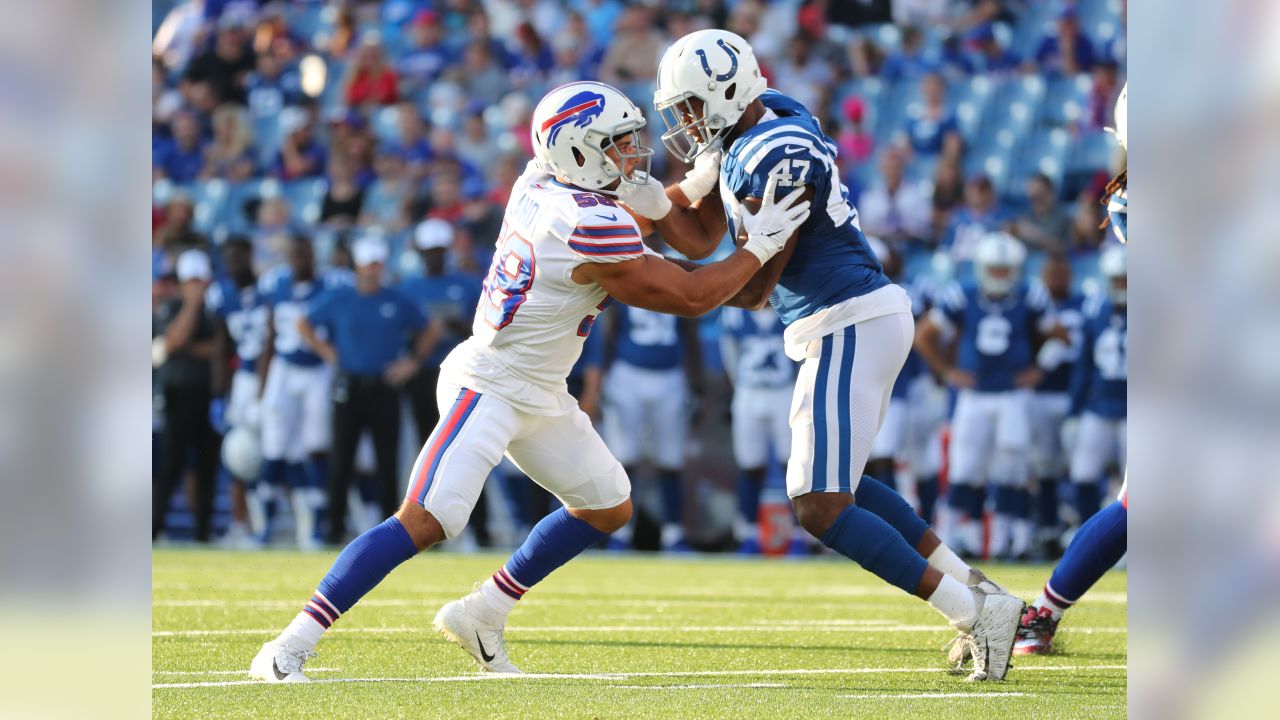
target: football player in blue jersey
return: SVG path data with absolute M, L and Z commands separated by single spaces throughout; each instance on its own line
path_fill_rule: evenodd
M 1056 253 L 1048 256 L 1042 267 L 1038 281 L 1044 288 L 1053 307 L 1057 322 L 1065 331 L 1069 339 L 1049 338 L 1042 347 L 1038 357 L 1044 357 L 1045 375 L 1035 389 L 1032 401 L 1032 446 L 1031 461 L 1032 477 L 1037 481 L 1036 500 L 1036 542 L 1045 556 L 1060 557 L 1061 549 L 1058 539 L 1062 530 L 1058 507 L 1058 487 L 1068 468 L 1061 430 L 1070 408 L 1069 387 L 1072 373 L 1080 354 L 1084 296 L 1072 290 L 1071 264 L 1064 254 Z
M 604 349 L 606 370 L 603 409 L 605 442 L 631 477 L 637 477 L 636 464 L 648 458 L 657 468 L 662 499 L 660 548 L 669 551 L 689 551 L 683 532 L 683 490 L 681 478 L 690 423 L 690 406 L 701 394 L 701 358 L 696 321 L 621 304 L 609 313 L 612 321 L 608 329 Z M 629 527 L 621 529 L 611 540 L 615 543 L 627 544 Z
M 214 357 L 212 365 L 212 388 L 214 396 L 210 411 L 214 428 L 225 434 L 234 429 L 245 429 L 250 437 L 257 438 L 260 432 L 257 364 L 266 336 L 267 307 L 262 302 L 252 264 L 253 250 L 251 242 L 245 236 L 232 236 L 222 243 L 225 275 L 209 286 L 206 296 L 206 307 L 214 319 Z M 231 546 L 254 546 L 265 529 L 265 515 L 256 494 L 247 493 L 247 487 L 256 482 L 257 477 L 237 477 L 233 474 L 231 489 L 232 524 L 224 540 Z
M 863 480 L 863 471 L 897 377 L 911 348 L 914 331 L 909 296 L 883 273 L 864 237 L 835 163 L 836 145 L 805 106 L 768 87 L 748 42 L 723 30 L 703 30 L 680 38 L 667 51 L 660 62 L 654 101 L 669 130 L 661 137 L 668 150 L 693 167 L 681 182 L 664 189 L 656 180 L 638 186 L 623 200 L 634 214 L 651 220 L 667 242 L 690 259 L 706 258 L 718 247 L 726 231 L 740 242 L 738 213 L 759 207 L 767 183 L 800 188 L 815 209 L 779 252 L 727 304 L 757 309 L 769 301 L 784 323 L 787 354 L 802 364 L 796 384 L 792 416 L 792 451 L 786 482 L 799 523 L 812 535 L 892 585 L 928 601 L 961 632 L 957 646 L 976 651 L 973 680 L 1004 679 L 1022 602 L 997 587 L 945 546 L 903 498 L 883 483 Z
M 331 441 L 331 416 L 330 393 L 334 369 L 304 343 L 297 321 L 306 313 L 309 303 L 325 289 L 354 283 L 350 270 L 332 268 L 324 272 L 317 271 L 311 239 L 297 234 L 290 241 L 288 266 L 281 266 L 267 272 L 260 280 L 263 301 L 268 308 L 267 335 L 259 365 L 262 412 L 262 452 L 264 461 L 259 489 L 268 495 L 287 484 L 294 513 L 298 546 L 305 549 L 318 548 L 317 523 L 323 510 L 327 475 L 327 455 Z
M 1021 557 L 1031 546 L 1030 497 L 1027 486 L 1030 464 L 1032 390 L 1045 374 L 1037 351 L 1051 333 L 1066 337 L 1055 321 L 1051 305 L 1043 286 L 1024 283 L 1020 277 L 1026 254 L 1022 244 L 1006 233 L 992 233 L 978 242 L 974 255 L 976 284 L 952 284 L 939 292 L 935 305 L 919 326 L 916 346 L 933 371 L 958 392 L 952 416 L 949 455 L 950 490 L 948 499 L 957 543 L 970 553 L 979 554 L 987 484 L 994 490 L 995 521 L 991 533 L 991 555 L 1004 558 Z M 955 346 L 955 361 L 947 349 Z
M 734 527 L 735 539 L 740 543 L 739 552 L 758 555 L 762 550 L 758 522 L 760 499 L 764 487 L 769 453 L 783 463 L 791 454 L 791 439 L 789 423 L 790 398 L 797 370 L 796 363 L 786 356 L 783 337 L 784 327 L 775 312 L 769 308 L 752 311 L 727 306 L 720 313 L 721 333 L 720 346 L 723 364 L 733 389 L 732 408 L 733 455 L 741 473 L 738 482 L 738 514 Z M 808 546 L 802 541 L 789 548 L 794 552 L 807 554 Z
M 1061 618 L 1127 551 L 1127 472 L 1118 499 L 1083 523 L 1037 599 L 1027 609 L 1020 622 L 1015 654 L 1045 654 L 1052 651 L 1052 642 Z M 1104 252 L 1099 264 L 1107 284 L 1108 301 L 1097 308 L 1086 322 L 1084 346 L 1073 377 L 1072 392 L 1074 409 L 1089 409 L 1099 419 L 1094 423 L 1100 438 L 1110 434 L 1118 446 L 1123 433 L 1122 423 L 1108 423 L 1107 418 L 1123 417 L 1125 412 L 1127 376 L 1127 260 L 1121 249 L 1113 248 Z M 1122 243 L 1127 242 L 1127 172 L 1126 168 L 1107 185 L 1103 199 L 1108 207 L 1108 222 Z M 1127 152 L 1127 83 L 1117 99 L 1114 132 L 1121 147 Z

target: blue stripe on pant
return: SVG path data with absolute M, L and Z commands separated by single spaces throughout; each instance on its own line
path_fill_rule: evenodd
M 826 491 L 828 478 L 827 465 L 827 440 L 828 428 L 826 407 L 827 384 L 833 344 L 833 336 L 826 336 L 821 339 L 821 354 L 815 378 L 815 387 L 812 399 L 814 420 L 814 450 L 812 475 L 812 490 L 816 492 Z
M 852 445 L 854 428 L 851 416 L 852 396 L 852 376 L 856 342 L 856 327 L 850 326 L 820 339 L 821 348 L 812 399 L 814 422 L 814 445 L 812 489 L 816 492 L 852 492 L 854 469 L 852 465 Z M 838 449 L 834 468 L 828 461 L 828 450 L 833 446 Z M 834 400 L 835 418 L 829 417 L 828 400 Z

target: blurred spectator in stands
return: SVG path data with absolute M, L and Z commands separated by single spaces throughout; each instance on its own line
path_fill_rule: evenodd
M 941 158 L 934 169 L 932 205 L 933 209 L 932 235 L 935 240 L 941 236 L 949 225 L 952 213 L 962 204 L 964 195 L 964 181 L 962 165 L 958 159 Z
M 489 169 L 488 180 L 488 191 L 485 197 L 485 201 L 500 208 L 504 208 L 509 200 L 510 192 L 516 181 L 526 168 L 527 156 L 522 153 L 508 152 L 500 157 Z
M 246 110 L 240 106 L 228 103 L 219 107 L 213 114 L 213 141 L 206 146 L 203 167 L 198 176 L 202 180 L 218 178 L 231 182 L 241 182 L 250 178 L 254 174 L 255 166 L 250 145 L 252 138 Z
M 1073 75 L 1091 70 L 1095 60 L 1095 54 L 1090 40 L 1080 30 L 1075 5 L 1067 4 L 1059 11 L 1056 26 L 1056 32 L 1043 38 L 1037 47 L 1034 56 L 1035 63 L 1040 71 L 1049 74 Z
M 1051 254 L 1063 252 L 1066 248 L 1069 220 L 1058 201 L 1052 181 L 1043 173 L 1036 173 L 1027 180 L 1026 189 L 1029 206 L 1027 210 L 1014 221 L 1011 232 L 1031 248 L 1045 251 Z
M 434 158 L 434 153 L 427 138 L 427 126 L 417 106 L 409 101 L 402 101 L 398 106 L 398 135 L 397 140 L 388 145 L 388 151 L 398 155 L 405 161 L 408 178 L 414 183 L 419 183 L 425 179 Z
M 357 185 L 362 189 L 367 188 L 376 177 L 373 167 L 375 143 L 368 124 L 358 110 L 338 108 L 329 122 L 329 155 L 342 155 L 350 161 Z
M 624 10 L 618 20 L 600 67 L 600 78 L 604 82 L 617 86 L 628 93 L 627 85 L 651 84 L 656 76 L 658 62 L 667 45 L 662 35 L 654 28 L 650 9 L 640 4 L 632 4 Z M 650 99 L 645 99 L 644 106 L 650 104 Z
M 991 232 L 1003 229 L 1010 219 L 1008 212 L 1000 205 L 991 179 L 982 173 L 969 179 L 965 186 L 964 205 L 954 212 L 940 246 L 948 248 L 954 261 L 971 261 L 974 249 L 983 236 Z
M 153 133 L 157 124 L 167 126 L 174 112 L 181 108 L 183 104 L 182 94 L 169 85 L 167 69 L 159 58 L 153 58 L 152 65 L 152 95 Z
M 588 27 L 590 37 L 599 39 L 598 44 L 606 44 L 604 40 L 611 37 L 619 17 L 623 11 L 623 3 L 618 0 L 570 0 L 574 9 L 585 21 Z
M 247 75 L 245 83 L 249 109 L 255 118 L 266 118 L 278 115 L 284 107 L 300 103 L 304 100 L 299 73 L 294 69 L 290 69 L 281 58 L 271 53 L 262 53 L 257 56 L 255 70 Z
M 949 33 L 942 39 L 938 57 L 938 72 L 949 81 L 964 81 L 975 72 L 975 66 L 969 54 L 965 49 L 962 37 L 955 33 Z
M 249 43 L 245 17 L 239 13 L 226 13 L 218 22 L 218 27 L 212 48 L 193 59 L 186 69 L 184 80 L 184 94 L 189 84 L 204 81 L 208 82 L 219 100 L 246 104 L 245 78 L 255 67 L 255 57 Z
M 194 540 L 203 543 L 210 541 L 212 510 L 220 438 L 210 424 L 211 362 L 213 354 L 213 325 L 204 310 L 205 293 L 212 278 L 212 267 L 207 254 L 198 249 L 186 249 L 176 260 L 176 273 L 180 288 L 179 295 L 162 302 L 153 316 L 153 363 L 159 369 L 155 378 L 163 399 L 164 424 L 160 472 L 156 476 L 153 491 L 153 540 L 163 531 L 172 493 L 190 462 L 194 461 L 196 484 L 191 511 L 195 519 Z
M 188 184 L 195 180 L 200 173 L 203 166 L 205 153 L 200 133 L 200 127 L 194 112 L 182 110 L 174 113 L 171 124 L 172 137 L 159 145 L 153 153 L 153 181 L 159 179 L 168 179 L 175 183 Z
M 1000 21 L 1012 24 L 1017 21 L 1017 17 L 1012 7 L 1016 4 L 1010 0 L 950 0 L 949 14 L 960 13 L 950 23 L 953 28 L 960 31 L 965 31 L 979 24 Z M 934 0 L 905 0 L 918 4 L 932 2 Z
M 328 40 L 327 47 L 320 49 L 327 50 L 330 57 L 336 60 L 345 60 L 354 46 L 357 35 L 357 22 L 353 8 L 348 2 L 334 3 L 336 10 L 333 27 Z
M 258 21 L 253 35 L 252 46 L 257 55 L 272 54 L 285 64 L 294 63 L 309 47 L 309 41 L 301 37 L 289 28 L 285 14 L 284 2 L 280 0 L 273 0 L 264 5 L 258 16 Z
M 467 108 L 462 123 L 462 131 L 456 139 L 456 153 L 464 161 L 477 168 L 489 168 L 501 151 L 489 136 L 483 114 L 485 107 L 477 103 L 470 103 Z
M 280 195 L 273 195 L 261 199 L 254 210 L 254 222 L 250 234 L 253 241 L 255 271 L 260 274 L 284 262 L 287 257 L 289 245 L 298 227 L 292 222 L 290 207 L 287 201 Z
M 202 135 L 207 136 L 211 134 L 208 124 L 211 114 L 223 101 L 211 82 L 204 80 L 194 82 L 189 82 L 184 85 L 184 98 L 186 102 L 186 107 L 196 112 L 201 125 Z
M 880 69 L 880 76 L 891 83 L 901 80 L 916 80 L 936 71 L 936 64 L 926 57 L 923 34 L 918 27 L 909 26 L 902 29 L 901 47 L 888 53 Z
M 398 78 L 394 69 L 387 63 L 379 36 L 374 32 L 366 32 L 362 37 L 354 59 L 348 65 L 342 83 L 343 90 L 342 94 L 346 105 L 353 108 L 359 108 L 368 113 L 372 108 L 394 104 L 399 100 Z
M 356 172 L 352 160 L 344 154 L 336 153 L 330 156 L 328 164 L 328 187 L 323 200 L 319 222 L 335 227 L 348 227 L 354 224 L 359 215 L 364 199 L 364 192 L 356 181 Z
M 461 221 L 463 210 L 461 190 L 461 173 L 456 165 L 441 163 L 439 168 L 435 169 L 430 176 L 430 187 L 423 201 L 421 216 L 443 219 L 455 224 Z
M 203 22 L 203 3 L 199 0 L 175 4 L 158 27 L 153 38 L 152 51 L 154 56 L 160 58 L 167 69 L 178 70 L 186 66 L 196 50 Z
M 411 192 L 411 184 L 408 178 L 405 159 L 387 147 L 379 148 L 375 162 L 376 179 L 369 187 L 362 208 L 359 224 L 367 226 L 378 226 L 390 233 L 396 233 L 405 228 L 407 223 L 407 202 Z
M 573 12 L 566 16 L 562 29 L 552 36 L 551 43 L 555 56 L 555 63 L 548 77 L 548 85 L 552 87 L 569 82 L 581 80 L 594 80 L 598 78 L 600 64 L 604 54 L 603 43 L 591 35 L 588 25 L 581 14 Z
M 551 49 L 530 22 L 521 22 L 515 29 L 514 43 L 508 47 L 507 52 L 510 62 L 509 78 L 513 86 L 521 88 L 535 87 L 544 80 L 556 61 Z
M 311 115 L 307 110 L 301 107 L 289 107 L 280 112 L 279 121 L 281 144 L 274 165 L 274 173 L 280 179 L 286 181 L 309 177 L 319 176 L 323 171 L 326 159 L 326 152 L 313 136 Z
M 774 87 L 783 88 L 793 98 L 817 114 L 822 115 L 826 106 L 831 88 L 834 83 L 834 74 L 831 66 L 814 58 L 812 45 L 803 38 L 795 38 L 788 43 L 786 55 L 773 65 L 773 77 L 770 82 Z
M 884 61 L 884 55 L 878 45 L 861 35 L 856 35 L 847 45 L 847 57 L 849 66 L 854 76 L 859 77 L 869 77 L 877 74 Z
M 861 227 L 864 232 L 876 236 L 901 248 L 903 242 L 918 241 L 931 236 L 932 211 L 928 190 L 920 183 L 905 179 L 906 158 L 903 150 L 891 147 L 885 149 L 880 158 L 880 178 L 859 197 L 858 207 Z
M 1113 110 L 1121 87 L 1118 65 L 1113 61 L 1108 59 L 1095 64 L 1092 74 L 1093 81 L 1084 114 L 1084 129 L 1101 130 L 1102 128 L 1114 126 Z
M 190 196 L 183 190 L 174 190 L 164 202 L 159 223 L 153 234 L 153 249 L 174 259 L 177 249 L 181 247 L 196 244 L 197 235 L 192 226 L 194 218 L 194 204 Z
M 939 74 L 932 72 L 923 76 L 920 81 L 922 106 L 910 108 L 899 142 L 905 141 L 914 153 L 928 156 L 939 155 L 951 158 L 961 158 L 964 148 L 957 121 L 945 102 L 945 81 Z
M 874 152 L 875 146 L 874 136 L 865 127 L 865 104 L 862 99 L 856 96 L 848 96 L 841 102 L 842 120 L 836 139 L 838 148 L 838 159 L 843 169 L 847 172 L 851 170 L 858 164 L 868 161 Z
M 930 27 L 943 25 L 952 18 L 952 9 L 955 4 L 952 0 L 895 0 L 891 4 L 892 19 L 895 25 L 903 26 Z
M 1100 52 L 1100 56 L 1109 59 L 1122 68 L 1126 67 L 1127 51 L 1127 0 L 1122 0 L 1118 15 L 1120 26 L 1115 34 L 1105 42 Z
M 1103 217 L 1101 210 L 1102 206 L 1097 202 L 1098 193 L 1088 187 L 1080 193 L 1075 202 L 1069 233 L 1068 253 L 1092 252 L 1097 250 L 1106 236 L 1106 231 L 1101 225 Z
M 467 46 L 463 53 L 462 63 L 454 68 L 450 74 L 452 79 L 459 84 L 468 98 L 482 102 L 487 105 L 497 103 L 506 91 L 508 84 L 506 71 L 496 59 L 487 43 L 477 42 Z
M 402 94 L 411 95 L 422 91 L 439 78 L 451 61 L 451 56 L 444 42 L 445 37 L 440 15 L 433 10 L 425 9 L 419 11 L 414 17 L 410 27 L 408 50 L 401 56 L 395 67 L 400 77 Z
M 975 72 L 989 75 L 1002 76 L 1019 71 L 1020 61 L 1016 54 L 1000 45 L 992 24 L 984 23 L 971 28 L 965 37 L 965 42 L 972 52 L 970 56 Z

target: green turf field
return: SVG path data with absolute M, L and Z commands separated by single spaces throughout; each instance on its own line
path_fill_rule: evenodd
M 1125 573 L 1112 571 L 1062 624 L 1059 656 L 1017 659 L 1005 683 L 971 683 L 945 673 L 941 648 L 952 634 L 935 611 L 846 562 L 827 558 L 808 561 L 681 559 L 595 554 L 578 558 L 528 594 L 513 613 L 506 634 L 511 657 L 529 676 L 482 676 L 468 655 L 429 629 L 438 606 L 464 594 L 505 560 L 505 555 L 459 555 L 431 552 L 401 567 L 331 629 L 307 667 L 311 685 L 261 685 L 247 681 L 247 666 L 261 644 L 292 620 L 335 555 L 156 550 L 153 563 L 153 710 L 155 717 L 502 718 L 809 718 L 1118 718 L 1126 716 Z M 988 566 L 989 574 L 1030 601 L 1050 571 L 1048 566 Z

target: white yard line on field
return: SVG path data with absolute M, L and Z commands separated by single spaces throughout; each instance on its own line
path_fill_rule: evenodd
M 865 668 L 817 668 L 687 671 L 597 673 L 580 674 L 568 673 L 534 673 L 514 674 L 492 673 L 458 676 L 378 678 L 333 678 L 313 679 L 310 684 L 353 683 L 463 683 L 467 682 L 557 680 L 603 680 L 612 681 L 652 677 L 727 677 L 752 676 L 897 674 L 902 673 L 934 673 L 947 671 L 939 668 Z M 1090 666 L 1049 665 L 1032 667 L 1019 667 L 1017 672 L 1102 671 L 1127 669 L 1127 665 L 1100 665 Z M 253 680 L 168 683 L 153 684 L 153 689 L 172 689 L 239 686 L 263 684 Z M 709 687 L 730 687 L 727 685 L 712 685 Z
M 740 625 L 572 625 L 507 627 L 505 633 L 671 633 L 675 632 L 694 633 L 754 632 L 759 633 L 782 632 L 818 632 L 851 633 L 896 632 L 949 633 L 955 632 L 944 625 L 871 624 L 864 625 L 830 624 L 823 621 L 810 621 L 804 624 Z M 201 629 L 152 631 L 152 637 L 172 637 L 242 635 L 272 635 L 278 633 L 278 629 Z M 400 627 L 336 627 L 327 632 L 332 633 L 369 634 L 434 633 L 429 626 L 404 626 Z M 1082 634 L 1122 634 L 1128 632 L 1126 627 L 1071 627 L 1070 632 Z
M 153 671 L 152 675 L 181 676 L 225 675 L 242 675 L 247 672 L 243 669 L 236 670 L 172 671 Z M 317 667 L 313 668 L 307 667 L 305 673 L 338 672 L 339 668 Z
M 1019 697 L 1026 697 L 1034 694 L 1019 692 L 975 692 L 973 693 L 922 693 L 902 694 L 886 693 L 864 694 L 843 694 L 835 697 L 841 698 L 862 699 L 934 699 L 967 698 Z

